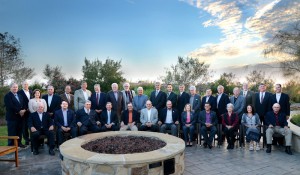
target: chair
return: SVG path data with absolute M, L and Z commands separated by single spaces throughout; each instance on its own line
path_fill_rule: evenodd
M 201 128 L 202 126 L 199 122 L 199 130 L 198 128 L 199 134 L 199 146 L 202 146 L 201 142 L 202 144 L 202 140 L 204 140 L 204 137 L 202 137 Z M 216 139 L 217 140 L 219 136 L 218 133 L 219 133 L 218 130 L 218 124 L 216 127 L 217 131 L 215 135 L 213 141 L 214 139 L 214 146 L 215 144 Z M 208 132 L 209 135 L 210 133 L 210 131 L 206 131 Z
M 235 140 L 238 140 L 238 144 L 240 144 L 236 147 L 240 146 L 241 148 L 241 141 L 240 139 L 244 137 L 241 137 L 241 125 L 238 125 L 238 130 L 234 132 Z M 218 136 L 218 146 L 219 148 L 222 142 L 222 137 L 224 134 L 223 130 L 222 129 L 223 125 L 222 127 L 222 124 L 218 124 L 218 128 L 217 130 L 219 131 Z
M 42 146 L 43 147 L 45 142 L 44 141 L 45 137 L 46 139 L 46 135 L 40 135 L 39 138 L 39 146 Z M 30 145 L 31 147 L 31 151 L 33 154 L 33 149 L 34 149 L 32 144 L 32 140 Z M 31 134 L 32 136 L 32 132 L 30 132 L 30 136 Z M 31 136 L 29 137 L 32 138 Z
M 263 149 L 264 147 L 267 143 L 266 138 L 266 131 L 268 127 L 269 126 L 263 125 Z M 275 138 L 273 137 L 278 138 L 282 138 L 286 137 L 278 133 L 274 133 L 272 137 Z M 283 140 L 285 140 L 284 138 Z
M 0 156 L 6 155 L 13 152 L 15 153 L 15 158 L 13 159 L 0 159 L 0 161 L 13 161 L 15 162 L 15 166 L 18 167 L 19 163 L 18 156 L 18 141 L 19 137 L 17 136 L 0 136 L 0 139 L 13 139 L 14 141 L 14 146 L 0 146 Z

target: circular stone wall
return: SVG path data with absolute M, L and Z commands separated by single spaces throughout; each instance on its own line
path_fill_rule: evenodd
M 157 175 L 162 175 L 166 172 L 173 174 L 183 174 L 184 170 L 184 153 L 185 145 L 183 140 L 179 138 L 166 134 L 150 132 L 134 131 L 118 131 L 114 132 L 107 132 L 91 134 L 86 135 L 69 140 L 65 142 L 60 146 L 62 173 L 64 175 L 78 175 L 82 174 L 87 175 L 93 174 L 94 175 L 106 175 L 110 174 L 119 175 L 142 175 L 146 174 Z M 110 136 L 140 136 L 156 138 L 165 142 L 166 146 L 157 150 L 142 153 L 126 154 L 106 154 L 91 152 L 84 149 L 81 146 L 91 141 Z

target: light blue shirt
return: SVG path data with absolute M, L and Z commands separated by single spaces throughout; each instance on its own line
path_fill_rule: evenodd
M 111 111 L 107 111 L 108 119 L 107 120 L 107 124 L 110 124 L 111 123 L 110 119 L 111 113 Z
M 48 95 L 48 106 L 50 107 L 52 101 L 53 95 Z
M 63 114 L 64 122 L 64 126 L 68 126 L 67 117 L 67 111 L 69 110 L 62 110 Z

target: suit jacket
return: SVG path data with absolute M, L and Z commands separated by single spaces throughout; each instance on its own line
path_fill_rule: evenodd
M 61 100 L 60 96 L 59 96 L 55 94 L 53 94 L 52 100 L 50 106 L 48 103 L 48 93 L 46 96 L 45 94 L 42 98 L 46 101 L 47 105 L 47 112 L 52 113 L 56 112 L 55 111 L 60 109 L 61 107 Z
M 80 109 L 84 108 L 84 107 L 86 100 L 82 89 L 79 89 L 75 91 L 74 96 L 74 107 L 75 111 L 79 110 Z M 87 90 L 86 89 L 87 96 L 88 94 L 88 100 L 91 96 L 91 91 Z
M 272 94 L 268 92 L 265 92 L 265 95 L 263 99 L 263 103 L 261 105 L 260 98 L 260 93 L 258 93 L 260 92 L 256 93 L 255 102 L 255 109 L 257 113 L 260 117 L 264 117 L 265 116 L 267 112 L 272 111 L 271 100 L 271 98 Z
M 60 95 L 62 101 L 66 101 L 68 104 L 68 108 L 74 110 L 74 95 L 73 94 L 69 94 L 70 98 L 70 102 L 68 99 L 65 93 L 64 93 Z
M 209 102 L 211 106 L 211 110 L 213 111 L 216 111 L 217 101 L 216 97 L 212 96 L 210 96 L 208 100 L 208 104 Z M 202 98 L 201 105 L 201 111 L 206 110 L 204 108 L 206 101 L 207 96 L 205 96 Z
M 122 112 L 121 121 L 122 123 L 122 120 L 124 124 L 127 125 L 129 120 L 129 112 L 130 111 L 126 110 Z M 133 110 L 132 113 L 132 122 L 138 123 L 139 121 L 139 113 L 137 111 Z
M 127 105 L 126 100 L 127 96 L 125 90 L 120 91 L 122 92 L 123 96 L 123 106 L 124 104 L 123 109 L 123 110 L 127 110 Z M 130 95 L 129 100 L 132 104 L 133 103 L 133 99 L 136 95 L 134 91 L 135 90 L 131 90 L 129 91 Z M 130 100 L 131 98 L 131 102 Z
M 185 105 L 188 103 L 189 103 L 189 99 L 190 97 L 188 93 L 184 92 L 182 92 L 181 96 L 180 93 L 178 94 L 177 107 L 179 113 L 179 117 L 181 118 L 181 114 L 184 110 Z
M 28 120 L 28 124 L 29 130 L 32 126 L 33 127 L 37 130 L 49 130 L 49 127 L 52 126 L 53 126 L 53 121 L 49 115 L 47 114 L 49 113 L 43 112 L 42 117 L 42 122 L 39 117 L 38 112 L 33 112 L 35 113 L 31 113 Z
M 108 115 L 107 110 L 104 110 L 101 114 L 100 118 L 102 126 L 103 125 L 108 124 L 107 122 L 108 122 Z M 114 123 L 115 125 L 118 124 L 118 117 L 115 111 L 111 110 L 110 121 L 110 123 L 109 124 Z
M 21 120 L 21 116 L 19 114 L 20 110 L 26 109 L 23 106 L 23 99 L 21 95 L 17 94 L 19 99 L 19 102 L 16 98 L 12 92 L 8 92 L 5 96 L 4 98 L 4 102 L 6 110 L 6 120 L 9 121 Z
M 30 99 L 33 98 L 32 93 L 32 92 L 30 89 L 29 92 L 30 95 L 29 100 L 23 89 L 19 90 L 17 93 L 21 96 L 22 96 L 23 101 L 23 105 L 24 109 L 28 110 L 28 104 Z
M 90 109 L 90 113 L 88 114 L 85 112 L 84 108 L 81 109 L 76 112 L 76 123 L 79 122 L 81 122 L 84 126 L 88 126 L 92 124 L 92 125 L 96 125 L 96 122 L 100 120 L 97 114 L 94 110 Z
M 140 111 L 144 108 L 146 108 L 146 101 L 148 100 L 148 96 L 146 95 L 140 95 L 142 96 L 136 95 L 133 99 L 133 109 L 137 111 Z
M 124 103 L 123 99 L 123 95 L 122 92 L 118 91 L 118 99 L 116 100 L 115 96 L 113 91 L 109 91 L 107 95 L 107 102 L 111 102 L 112 104 L 112 110 L 116 112 L 118 116 L 118 118 L 120 118 L 122 110 L 123 110 Z
M 198 119 L 199 123 L 202 123 L 200 124 L 205 126 L 206 120 L 206 111 L 204 110 L 200 112 L 198 116 Z M 215 126 L 218 124 L 218 119 L 215 112 L 214 111 L 210 111 L 211 120 L 211 124 Z
M 234 107 L 233 111 L 238 114 L 239 118 L 241 118 L 244 112 L 244 110 L 243 112 L 245 104 L 245 100 L 243 96 L 241 95 L 239 95 L 234 104 L 234 96 L 231 96 L 230 99 L 230 104 L 231 102 L 234 106 Z
M 159 111 L 165 107 L 166 105 L 166 100 L 167 96 L 166 93 L 160 90 L 156 97 L 155 96 L 156 90 L 151 92 L 150 101 L 151 101 L 153 106 L 158 110 L 156 111 Z
M 197 117 L 194 112 L 190 112 L 190 122 L 188 123 L 186 122 L 187 118 L 187 113 L 185 110 L 183 113 L 182 111 L 181 117 L 181 121 L 182 125 L 189 124 L 195 125 L 194 124 L 196 123 Z
M 54 118 L 55 125 L 59 128 L 61 128 L 61 126 L 64 126 L 64 118 L 62 109 L 55 111 Z M 67 112 L 67 120 L 68 126 L 66 127 L 76 127 L 76 119 L 74 111 L 70 109 L 68 109 Z
M 245 107 L 244 108 L 244 112 L 246 112 L 246 108 L 248 105 L 252 105 L 255 111 L 255 97 L 256 97 L 254 92 L 249 90 L 248 89 L 246 96 L 244 97 L 245 103 L 244 102 Z M 244 91 L 241 91 L 240 94 L 241 95 L 243 96 Z
M 195 94 L 194 97 L 192 109 L 196 115 L 200 110 L 201 102 L 201 99 L 199 98 L 201 98 L 199 94 Z M 191 96 L 190 97 L 191 99 Z
M 231 102 L 230 101 L 228 95 L 224 93 L 223 92 L 220 99 L 218 104 L 218 101 L 217 104 L 217 111 L 216 109 L 217 116 L 219 116 L 227 112 L 227 104 Z M 218 97 L 219 96 L 216 96 L 216 102 Z
M 167 110 L 168 110 L 166 106 L 164 109 L 163 108 L 159 116 L 159 121 L 160 121 L 164 124 L 166 121 L 167 114 Z M 176 108 L 172 108 L 172 119 L 174 124 L 176 121 L 178 121 L 178 110 L 177 112 Z
M 275 115 L 273 111 L 269 111 L 268 113 L 267 111 L 264 121 L 264 125 L 269 126 L 270 124 L 274 126 L 275 128 L 276 124 L 276 119 Z M 279 113 L 278 116 L 278 120 L 280 127 L 288 126 L 288 123 L 286 119 L 286 114 L 282 113 Z
M 173 92 L 172 91 L 168 97 L 168 91 L 166 94 L 167 96 L 166 101 L 170 100 L 172 103 L 172 107 L 175 108 L 177 107 L 177 94 L 176 94 Z
M 98 100 L 98 106 L 97 103 L 96 93 L 95 92 L 93 93 L 92 94 L 90 98 L 91 104 L 91 109 L 96 110 L 96 109 L 99 110 L 105 110 L 106 108 L 106 98 L 107 98 L 105 93 L 101 92 Z
M 273 106 L 273 104 L 278 103 L 280 104 L 280 111 L 281 113 L 285 113 L 288 116 L 290 116 L 290 99 L 288 95 L 289 94 L 281 93 L 281 95 L 279 101 L 280 102 L 277 102 L 276 95 L 277 94 L 273 94 L 271 97 L 271 106 Z
M 228 116 L 228 112 L 225 113 L 221 115 L 222 119 L 222 125 L 224 129 L 227 126 L 225 125 L 233 126 L 233 128 L 238 129 L 239 118 L 236 112 L 235 114 L 234 111 L 231 115 L 230 120 L 228 120 L 229 114 Z
M 151 110 L 150 118 L 150 122 L 153 124 L 157 124 L 158 120 L 158 113 L 157 109 L 152 107 Z M 140 118 L 140 122 L 142 123 L 143 126 L 147 121 L 148 123 L 148 110 L 149 109 L 145 108 L 141 110 Z

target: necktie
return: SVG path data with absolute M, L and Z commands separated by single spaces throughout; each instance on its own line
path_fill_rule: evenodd
M 244 90 L 243 94 L 244 98 L 246 96 L 246 92 Z
M 17 94 L 15 94 L 15 98 L 16 98 L 18 102 L 20 102 L 19 98 Z
M 261 93 L 261 105 L 263 103 L 264 95 L 265 94 Z
M 171 93 L 168 93 L 167 98 L 169 98 L 170 94 Z
M 155 97 L 157 97 L 158 93 L 158 89 L 155 94 Z
M 96 99 L 97 107 L 99 104 L 99 96 L 97 92 L 96 94 Z
M 70 102 L 70 95 L 68 94 L 66 94 L 69 104 Z

